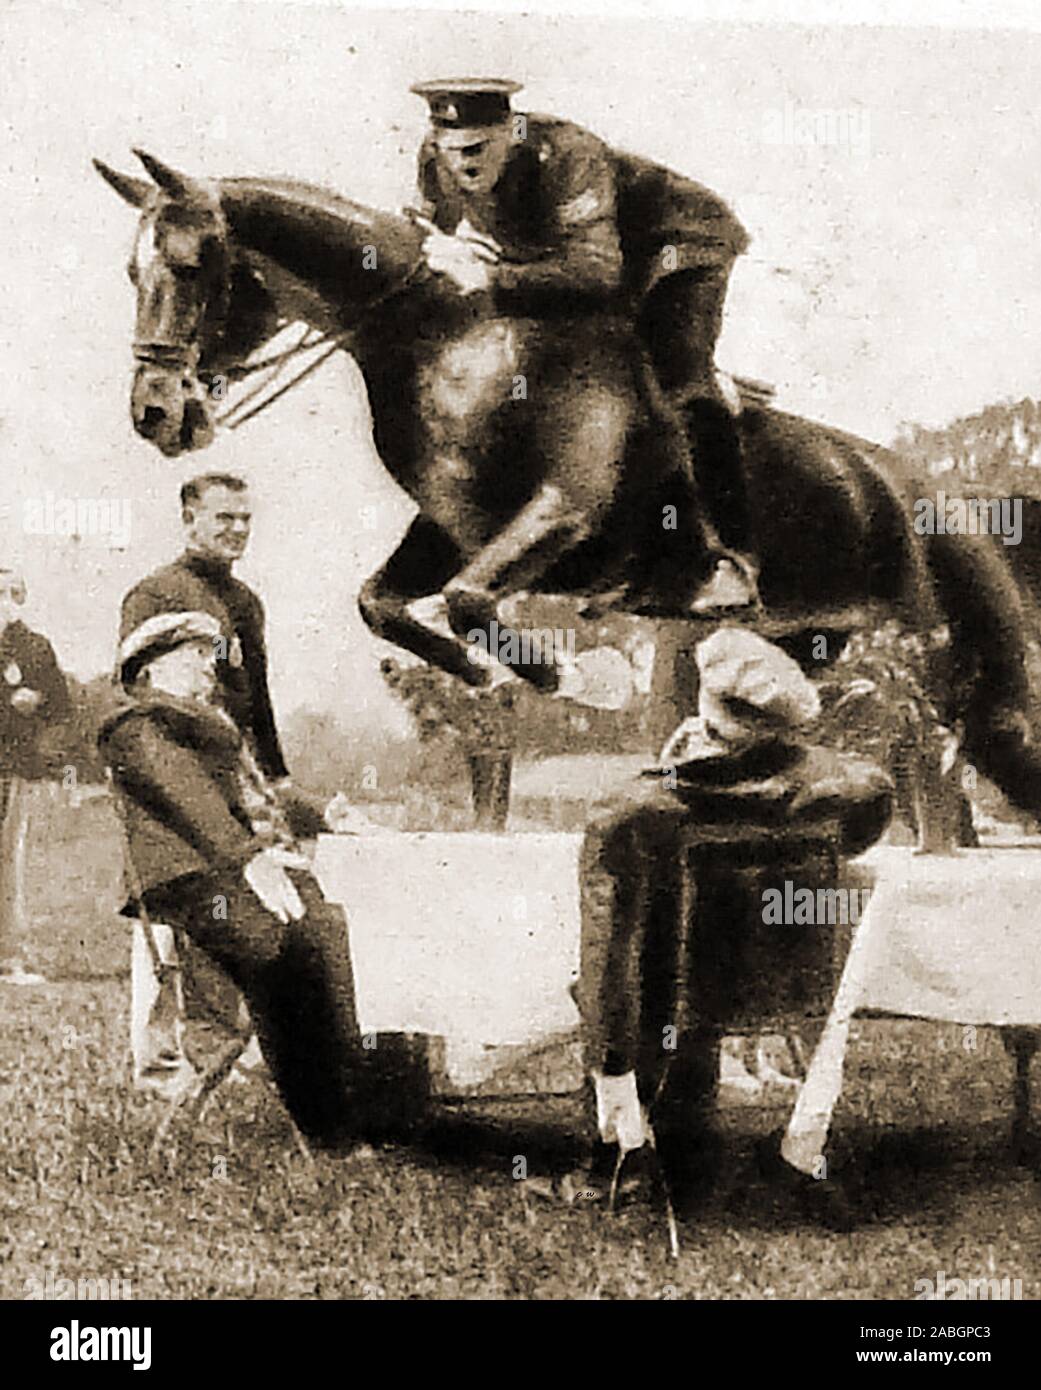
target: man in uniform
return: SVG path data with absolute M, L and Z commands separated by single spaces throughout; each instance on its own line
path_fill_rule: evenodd
M 159 613 L 200 611 L 212 614 L 219 621 L 224 640 L 218 665 L 222 703 L 250 744 L 265 775 L 278 782 L 287 777 L 269 693 L 263 605 L 256 593 L 232 574 L 233 565 L 243 556 L 250 537 L 252 514 L 250 494 L 245 480 L 230 474 L 208 474 L 187 481 L 181 489 L 180 499 L 186 546 L 181 557 L 148 575 L 127 593 L 122 603 L 120 640 Z
M 221 635 L 218 657 L 219 701 L 243 735 L 265 776 L 288 793 L 289 787 L 269 693 L 263 605 L 258 595 L 231 572 L 244 553 L 251 533 L 252 507 L 247 483 L 236 475 L 215 473 L 195 477 L 184 484 L 179 495 L 186 548 L 180 557 L 147 575 L 124 596 L 121 613 L 120 641 L 161 615 L 189 611 L 208 613 L 219 623 Z M 177 948 L 168 924 L 159 923 L 154 934 L 165 963 L 181 962 L 188 1014 L 231 1028 L 241 1025 L 239 993 L 228 979 L 182 939 Z M 153 1031 L 144 1014 L 145 995 L 135 995 L 135 1073 L 159 1088 L 179 1085 L 184 1065 L 181 1051 L 161 1028 Z
M 42 977 L 28 969 L 20 957 L 25 942 L 24 863 L 27 829 L 24 790 L 26 780 L 41 777 L 44 767 L 38 742 L 46 725 L 65 719 L 69 709 L 68 689 L 49 640 L 26 625 L 19 617 L 28 595 L 24 578 L 14 569 L 0 567 L 0 984 L 29 985 L 43 983 Z
M 699 489 L 710 498 L 711 518 L 702 518 L 706 549 L 717 561 L 693 606 L 696 610 L 745 605 L 756 600 L 756 569 L 747 552 L 750 543 L 740 447 L 731 396 L 713 366 L 728 280 L 735 259 L 748 245 L 747 233 L 720 198 L 702 186 L 650 161 L 619 153 L 579 125 L 553 117 L 513 112 L 509 100 L 520 84 L 493 78 L 422 82 L 410 88 L 430 104 L 431 127 L 419 154 L 419 184 L 423 214 L 433 226 L 424 250 L 429 267 L 451 279 L 463 295 L 488 290 L 504 313 L 538 316 L 593 303 L 618 305 L 635 322 L 663 399 L 661 411 L 676 429 L 685 428 L 696 458 Z
M 314 811 L 309 797 L 293 791 L 281 750 L 268 685 L 264 608 L 257 594 L 231 573 L 234 563 L 243 555 L 249 540 L 253 513 L 247 483 L 233 474 L 206 474 L 187 481 L 180 494 L 186 549 L 179 558 L 148 575 L 128 592 L 122 603 L 120 641 L 169 613 L 202 612 L 216 620 L 220 633 L 218 657 L 219 702 L 240 731 L 264 776 L 305 815 Z M 154 923 L 154 937 L 165 964 L 181 961 L 188 1014 L 232 1028 L 241 1026 L 239 994 L 228 979 L 182 939 L 178 948 L 167 923 Z M 157 981 L 135 994 L 133 1007 L 135 1074 L 160 1089 L 181 1084 L 183 1054 L 166 1029 L 150 1026 L 151 1011 L 163 1018 L 163 1007 L 148 1008 L 148 995 L 159 987 Z M 351 819 L 362 821 L 339 795 L 326 808 L 325 828 L 344 828 Z M 144 975 L 153 967 L 140 937 L 135 940 Z

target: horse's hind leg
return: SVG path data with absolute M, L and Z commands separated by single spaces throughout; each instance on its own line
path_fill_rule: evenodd
M 428 663 L 475 686 L 488 684 L 487 670 L 469 660 L 466 646 L 450 633 L 441 634 L 427 626 L 409 611 L 409 604 L 416 599 L 438 594 L 460 565 L 461 555 L 454 543 L 440 527 L 420 514 L 413 522 L 402 541 L 380 570 L 364 583 L 358 599 L 359 610 L 368 627 L 378 636 L 412 653 Z
M 1015 807 L 1035 817 L 1041 816 L 1041 749 L 1033 738 L 1031 695 L 1027 668 L 1028 642 L 1031 626 L 1012 572 L 990 537 L 931 537 L 929 559 L 951 625 L 953 653 L 960 674 L 970 676 L 970 687 L 963 712 L 966 756 L 975 760 L 981 771 L 994 782 Z

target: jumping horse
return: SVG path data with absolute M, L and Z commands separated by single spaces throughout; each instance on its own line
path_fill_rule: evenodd
M 419 510 L 400 545 L 359 594 L 360 611 L 373 632 L 474 685 L 488 681 L 490 672 L 468 659 L 467 633 L 487 626 L 503 601 L 523 591 L 576 595 L 594 607 L 685 618 L 706 570 L 695 473 L 707 477 L 712 460 L 691 462 L 664 425 L 643 354 L 626 315 L 575 294 L 535 317 L 509 316 L 486 292 L 464 295 L 426 266 L 422 247 L 428 229 L 414 216 L 369 209 L 329 191 L 285 178 L 193 179 L 138 150 L 150 181 L 94 165 L 141 217 L 128 272 L 138 291 L 131 415 L 136 432 L 170 457 L 209 445 L 226 386 L 251 375 L 251 357 L 291 321 L 311 326 L 301 345 L 353 353 L 366 383 L 378 456 Z M 830 632 L 840 638 L 868 615 L 950 635 L 936 655 L 935 684 L 946 718 L 964 729 L 964 752 L 1019 808 L 1041 814 L 1041 758 L 1035 745 L 1027 660 L 1036 626 L 1041 572 L 1031 509 L 1022 546 L 1005 548 L 994 536 L 918 535 L 911 523 L 911 489 L 884 448 L 760 403 L 746 405 L 739 420 L 760 582 L 759 629 L 796 649 L 807 634 Z M 548 692 L 557 687 L 557 668 L 537 663 L 514 671 Z M 563 383 L 584 382 L 582 418 L 567 415 Z

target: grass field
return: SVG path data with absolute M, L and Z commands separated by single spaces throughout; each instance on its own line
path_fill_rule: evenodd
M 1041 1185 L 1008 1156 L 1011 1065 L 997 1037 L 981 1030 L 975 1050 L 966 1052 L 960 1027 L 862 1021 L 850 1051 L 847 1089 L 836 1120 L 836 1154 L 865 1173 L 865 1222 L 847 1237 L 808 1225 L 795 1207 L 758 1180 L 751 1151 L 756 1136 L 783 1123 L 783 1111 L 733 1110 L 720 1116 L 726 1142 L 718 1191 L 698 1218 L 683 1224 L 681 1258 L 669 1258 L 663 1220 L 640 1207 L 610 1217 L 593 1206 L 552 1202 L 512 1175 L 519 1154 L 535 1180 L 568 1169 L 582 1154 L 583 1117 L 577 1101 L 502 1101 L 446 1107 L 423 1150 L 379 1149 L 310 1164 L 297 1149 L 277 1099 L 262 1081 L 224 1088 L 180 1148 L 177 1168 L 151 1168 L 147 1155 L 159 1105 L 129 1089 L 127 1045 L 128 983 L 124 978 L 87 978 L 83 963 L 104 959 L 115 969 L 123 946 L 111 919 L 115 879 L 103 847 L 103 806 L 88 804 L 64 832 L 56 824 L 29 856 L 38 931 L 63 934 L 41 943 L 39 963 L 67 977 L 38 988 L 0 990 L 0 1297 L 25 1298 L 28 1280 L 126 1279 L 135 1298 L 914 1298 L 917 1279 L 996 1277 L 1022 1281 L 1023 1298 L 1037 1298 L 1041 1281 Z

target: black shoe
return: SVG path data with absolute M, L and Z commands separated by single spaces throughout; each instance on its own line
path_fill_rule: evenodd
M 758 1141 L 755 1151 L 757 1172 L 772 1192 L 792 1198 L 804 1219 L 838 1233 L 850 1233 L 857 1224 L 856 1215 L 844 1183 L 835 1176 L 817 1178 L 794 1167 L 782 1157 L 779 1135 L 772 1135 Z
M 598 1140 L 594 1145 L 590 1161 L 586 1167 L 566 1174 L 559 1184 L 561 1198 L 570 1205 L 589 1203 L 614 1211 L 645 1202 L 654 1202 L 661 1193 L 657 1158 L 649 1144 L 621 1155 L 617 1145 L 609 1145 Z

